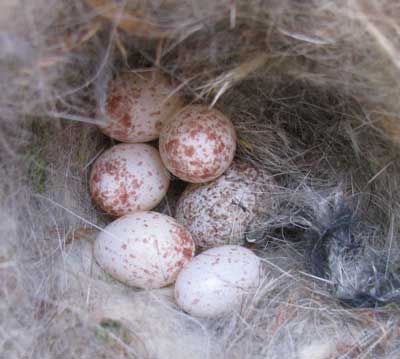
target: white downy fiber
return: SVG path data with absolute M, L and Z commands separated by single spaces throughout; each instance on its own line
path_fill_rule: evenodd
M 398 358 L 400 354 L 399 314 L 400 152 L 400 22 L 400 5 L 394 0 L 250 0 L 246 1 L 142 0 L 1 0 L 0 11 L 0 358 L 149 358 L 153 359 L 204 358 L 256 359 L 261 358 Z M 274 211 L 252 223 L 247 245 L 262 257 L 268 270 L 260 289 L 236 313 L 221 319 L 196 319 L 182 312 L 174 302 L 171 287 L 149 292 L 126 288 L 103 273 L 92 258 L 92 239 L 111 219 L 92 204 L 87 186 L 91 162 L 112 143 L 94 125 L 104 102 L 106 81 L 120 71 L 139 71 L 153 66 L 176 80 L 187 100 L 215 106 L 231 117 L 239 136 L 237 156 L 273 173 L 277 183 L 273 195 L 277 205 Z M 168 196 L 157 210 L 171 215 L 183 184 L 175 180 Z

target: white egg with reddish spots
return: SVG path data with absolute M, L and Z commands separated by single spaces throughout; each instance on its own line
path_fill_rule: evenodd
M 207 248 L 227 244 L 243 244 L 250 223 L 263 214 L 274 211 L 275 203 L 272 196 L 275 186 L 275 182 L 271 174 L 242 161 L 235 160 L 227 171 L 216 180 L 205 184 L 191 184 L 184 192 L 178 201 L 175 218 L 189 230 L 197 246 Z
M 104 152 L 95 162 L 91 172 L 89 184 L 93 200 L 103 209 L 110 214 L 116 216 L 121 216 L 129 213 L 151 209 L 158 205 L 166 193 L 169 185 L 169 175 L 162 163 L 159 154 L 157 150 L 151 146 L 146 144 L 119 144 Z
M 156 71 L 149 71 L 140 73 L 124 73 L 115 79 L 109 82 L 107 92 L 105 107 L 100 115 L 105 122 L 99 126 L 102 132 L 108 136 L 123 142 L 135 143 L 142 142 L 147 142 L 158 138 L 162 124 L 184 105 L 180 96 L 176 94 L 176 87 L 167 77 Z
M 161 288 L 174 282 L 182 267 L 192 259 L 195 251 L 195 246 L 190 234 L 185 228 L 170 217 L 156 212 L 146 211 L 131 214 L 121 217 L 110 224 L 100 233 L 95 242 L 94 249 L 94 255 L 99 265 L 114 278 L 129 286 L 143 288 Z
M 210 249 L 200 254 L 185 266 L 179 274 L 175 284 L 175 298 L 178 305 L 186 312 L 194 316 L 211 318 L 215 318 L 228 314 L 233 311 L 239 311 L 247 296 L 253 294 L 260 282 L 261 272 L 261 260 L 252 252 L 244 247 L 232 245 L 227 245 Z
M 217 110 L 200 105 L 191 105 L 186 107 L 176 114 L 172 120 L 167 122 L 162 129 L 160 136 L 160 152 L 163 162 L 170 172 L 179 178 L 185 181 L 195 183 L 202 183 L 210 181 L 218 177 L 225 172 L 233 160 L 236 148 L 236 134 L 232 123 L 224 114 Z

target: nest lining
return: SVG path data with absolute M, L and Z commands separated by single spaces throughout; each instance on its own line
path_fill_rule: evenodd
M 129 5 L 111 16 L 98 9 L 103 2 L 33 1 L 17 13 L 15 22 L 2 18 L 0 42 L 6 50 L 0 57 L 1 79 L 1 166 L 5 174 L 1 182 L 2 207 L 1 222 L 2 245 L 0 275 L 4 278 L 0 298 L 3 315 L 0 320 L 1 352 L 9 358 L 29 354 L 33 357 L 77 357 L 188 358 L 253 358 L 398 357 L 399 347 L 397 332 L 397 282 L 399 217 L 397 123 L 398 44 L 388 40 L 397 27 L 393 19 L 399 6 L 391 2 L 371 2 L 367 8 L 358 2 L 340 1 L 334 4 L 317 1 L 251 2 L 241 4 L 205 2 L 202 6 L 189 2 L 174 14 L 178 2 L 152 2 L 139 6 L 145 25 L 122 21 L 120 15 L 138 11 Z M 188 316 L 176 308 L 169 288 L 151 292 L 130 291 L 103 274 L 91 257 L 90 245 L 94 234 L 112 219 L 93 206 L 88 191 L 87 180 L 91 162 L 113 142 L 101 135 L 95 126 L 97 106 L 104 100 L 105 83 L 119 71 L 132 71 L 154 66 L 179 81 L 188 102 L 196 101 L 215 106 L 231 117 L 239 134 L 238 157 L 271 171 L 279 184 L 273 193 L 278 204 L 274 214 L 254 222 L 248 245 L 263 257 L 270 269 L 259 291 L 235 314 L 222 320 L 199 320 Z M 157 210 L 171 215 L 183 183 L 174 180 L 171 192 Z M 157 20 L 175 36 L 143 37 L 143 28 L 149 32 L 148 19 Z M 1 6 L 14 13 L 16 4 L 10 2 Z

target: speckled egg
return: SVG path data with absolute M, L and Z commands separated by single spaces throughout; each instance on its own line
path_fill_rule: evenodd
M 227 171 L 215 181 L 205 184 L 191 184 L 184 192 L 178 201 L 175 218 L 189 230 L 197 246 L 205 248 L 228 244 L 242 244 L 249 225 L 252 221 L 263 213 L 273 210 L 275 205 L 271 195 L 274 189 L 275 182 L 271 174 L 242 161 L 235 160 Z
M 170 172 L 182 180 L 194 183 L 201 183 L 210 181 L 218 177 L 228 168 L 232 161 L 236 150 L 236 134 L 232 123 L 224 114 L 215 109 L 210 109 L 206 106 L 198 105 L 191 105 L 186 107 L 176 114 L 173 120 L 167 122 L 162 129 L 160 136 L 160 152 L 163 162 Z
M 112 81 L 108 85 L 105 107 L 100 115 L 104 122 L 100 127 L 101 131 L 108 136 L 123 142 L 135 143 L 142 142 L 147 142 L 158 138 L 163 122 L 168 119 L 183 106 L 183 102 L 180 96 L 176 94 L 176 85 L 173 85 L 169 79 L 157 71 L 149 71 L 138 73 L 124 73 Z
M 116 216 L 121 216 L 132 212 L 149 210 L 155 207 L 162 199 L 166 194 L 169 184 L 169 175 L 162 163 L 159 154 L 157 150 L 151 146 L 146 144 L 119 144 L 104 152 L 95 162 L 92 169 L 89 182 L 91 194 L 94 201 L 103 209 L 110 214 Z
M 261 267 L 261 259 L 244 247 L 232 245 L 213 248 L 208 250 L 195 257 L 192 261 L 185 266 L 179 274 L 175 286 L 175 298 L 177 303 L 183 310 L 192 315 L 202 317 L 214 318 L 230 313 L 228 312 L 239 310 L 247 295 L 252 293 L 256 289 L 260 281 Z
M 94 256 L 101 267 L 114 278 L 130 286 L 142 288 L 160 288 L 174 282 L 181 268 L 191 260 L 194 254 L 195 246 L 190 234 L 185 228 L 170 217 L 156 212 L 147 211 L 130 214 L 122 217 L 109 224 L 98 236 L 94 245 Z

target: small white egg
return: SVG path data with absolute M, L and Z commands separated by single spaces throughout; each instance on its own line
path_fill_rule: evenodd
M 251 294 L 258 286 L 260 281 L 261 267 L 261 260 L 248 249 L 240 246 L 228 245 L 210 249 L 198 255 L 182 269 L 178 276 L 175 286 L 175 298 L 178 305 L 185 311 L 193 316 L 212 318 L 219 317 L 235 310 L 239 310 L 247 295 Z
M 264 170 L 257 168 L 246 162 L 235 160 L 227 171 L 215 181 L 204 184 L 193 184 L 188 187 L 181 196 L 178 202 L 175 216 L 179 223 L 183 224 L 190 232 L 197 246 L 204 248 L 213 247 L 225 244 L 242 244 L 249 225 L 253 220 L 262 214 L 272 210 L 275 206 L 271 195 L 275 182 L 272 176 Z
M 157 150 L 151 146 L 146 144 L 119 144 L 104 152 L 95 162 L 92 169 L 89 182 L 91 194 L 94 201 L 103 209 L 110 214 L 116 216 L 121 216 L 125 214 L 138 211 L 149 210 L 157 206 L 165 195 L 169 185 L 169 175 L 162 163 L 159 154 Z
M 195 250 L 195 246 L 190 234 L 185 228 L 170 217 L 159 213 L 147 211 L 130 214 L 116 220 L 107 226 L 98 236 L 94 245 L 94 256 L 101 267 L 114 278 L 130 286 L 142 288 L 160 288 L 173 283 L 182 267 L 192 259 Z
M 210 181 L 220 176 L 228 168 L 232 161 L 236 150 L 236 134 L 232 123 L 224 114 L 215 109 L 210 109 L 206 106 L 198 105 L 191 105 L 186 107 L 176 114 L 172 120 L 167 122 L 161 130 L 159 147 L 162 160 L 169 171 L 179 178 L 185 181 L 195 183 L 202 183 Z
M 123 142 L 135 143 L 142 142 L 147 142 L 158 138 L 162 124 L 184 105 L 180 96 L 175 94 L 176 88 L 167 77 L 156 71 L 149 71 L 141 73 L 125 73 L 110 82 L 108 86 L 106 102 L 103 117 L 106 122 L 100 126 L 101 131 L 108 136 Z

